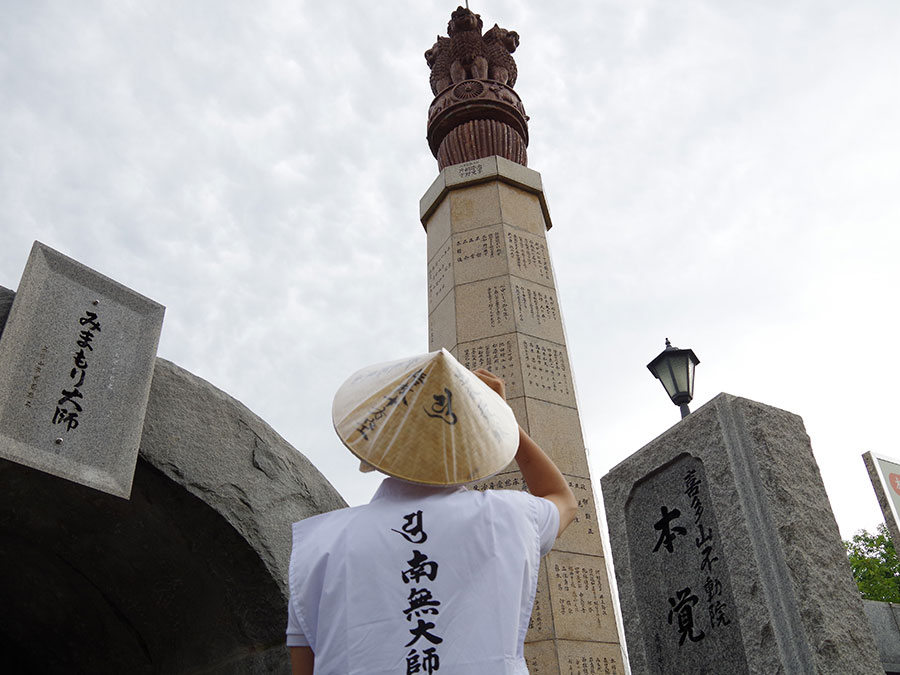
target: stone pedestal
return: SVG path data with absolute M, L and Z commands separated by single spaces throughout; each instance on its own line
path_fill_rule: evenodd
M 883 671 L 802 420 L 794 414 L 722 393 L 602 477 L 602 485 L 632 671 L 637 674 L 755 675 L 761 673 L 875 674 Z
M 496 156 L 447 167 L 421 200 L 421 220 L 427 231 L 428 277 L 429 351 L 445 347 L 470 369 L 484 367 L 506 380 L 508 400 L 520 423 L 557 463 L 576 495 L 580 509 L 577 518 L 544 561 L 525 651 L 531 675 L 621 675 L 625 673 L 591 482 L 546 236 L 551 223 L 538 172 Z M 514 464 L 479 488 L 525 489 L 523 481 Z

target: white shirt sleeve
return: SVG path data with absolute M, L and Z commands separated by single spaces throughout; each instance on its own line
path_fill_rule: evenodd
M 559 527 L 560 517 L 559 511 L 556 505 L 547 499 L 536 497 L 535 499 L 537 503 L 536 525 L 540 539 L 540 555 L 543 557 L 550 551 L 556 539 Z
M 299 621 L 297 617 L 293 602 L 289 601 L 288 610 L 288 623 L 286 631 L 287 639 L 286 643 L 288 647 L 306 647 L 310 646 L 308 640 L 304 634 Z

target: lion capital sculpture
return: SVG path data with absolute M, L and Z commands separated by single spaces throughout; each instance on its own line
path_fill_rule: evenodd
M 452 13 L 447 30 L 449 37 L 438 36 L 433 46 L 425 52 L 425 57 L 431 71 L 430 82 L 432 90 L 435 95 L 451 85 L 467 80 L 493 80 L 513 88 L 517 78 L 517 70 L 515 62 L 511 55 L 519 45 L 519 33 L 501 28 L 496 24 L 486 34 L 482 35 L 483 23 L 480 16 L 461 6 Z

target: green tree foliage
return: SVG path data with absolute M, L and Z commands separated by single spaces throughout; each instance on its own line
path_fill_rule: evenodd
M 843 542 L 847 552 L 853 576 L 863 597 L 869 600 L 900 603 L 900 566 L 894 544 L 885 525 L 881 523 L 874 534 L 862 529 L 855 534 L 851 540 Z

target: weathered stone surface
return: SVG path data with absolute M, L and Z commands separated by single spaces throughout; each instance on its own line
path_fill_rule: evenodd
M 36 241 L 0 340 L 0 456 L 121 497 L 129 495 L 164 311 L 162 306 Z
M 643 675 L 676 672 L 723 675 L 743 673 L 882 673 L 830 506 L 800 417 L 748 400 L 722 394 L 610 471 L 601 481 L 632 670 Z
M 502 217 L 499 200 L 499 183 L 495 181 L 470 184 L 465 190 L 454 190 L 449 193 L 450 207 L 450 214 L 454 235 L 487 226 L 498 224 L 502 222 Z
M 105 675 L 258 674 L 291 672 L 283 638 L 287 607 L 286 579 L 290 552 L 290 523 L 346 504 L 309 462 L 248 409 L 218 389 L 161 358 L 156 363 L 131 499 L 126 501 L 11 461 L 0 460 L 0 543 L 0 637 L 7 672 L 47 675 L 77 672 Z
M 875 640 L 882 666 L 887 675 L 895 675 L 900 673 L 900 606 L 893 603 L 863 600 L 863 607 Z
M 586 454 L 579 445 L 582 439 L 578 411 L 574 408 L 551 403 L 530 397 L 527 401 L 527 415 L 522 417 L 529 422 L 529 434 L 546 452 L 551 453 L 557 465 L 563 473 L 575 476 L 589 476 L 589 471 Z M 590 534 L 598 534 L 598 530 Z
M 10 311 L 15 297 L 15 293 L 7 288 L 0 286 L 0 334 L 3 331 Z
M 291 545 L 290 524 L 315 514 L 345 507 L 346 503 L 307 459 L 288 444 L 267 424 L 239 402 L 203 380 L 163 359 L 157 360 L 141 445 L 141 457 L 210 506 L 230 523 L 254 549 L 277 582 L 285 588 Z

